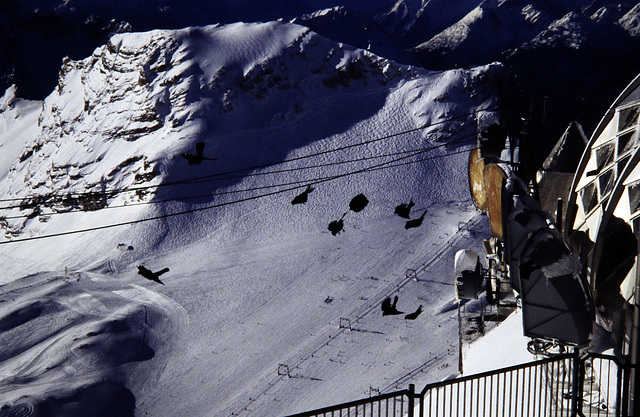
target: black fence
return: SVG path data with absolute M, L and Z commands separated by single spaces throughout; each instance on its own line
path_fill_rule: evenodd
M 341 417 L 345 416 L 374 417 L 402 416 L 413 417 L 454 417 L 458 416 L 473 417 L 539 417 L 574 416 L 628 416 L 627 400 L 624 388 L 629 368 L 622 365 L 614 356 L 591 354 L 583 357 L 576 354 L 568 354 L 479 374 L 444 381 L 428 385 L 418 394 L 412 384 L 409 389 L 293 415 L 289 417 Z
M 397 417 L 414 416 L 416 394 L 414 386 L 410 385 L 409 389 L 376 396 L 364 399 L 307 412 L 295 414 L 295 417 L 363 417 Z

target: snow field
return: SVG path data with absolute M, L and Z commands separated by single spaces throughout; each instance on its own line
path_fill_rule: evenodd
M 456 245 L 478 246 L 488 230 L 474 219 L 469 230 L 458 227 L 476 215 L 469 201 L 466 178 L 467 149 L 474 141 L 474 111 L 492 106 L 491 86 L 483 84 L 483 74 L 500 72 L 499 65 L 448 73 L 431 73 L 392 63 L 363 51 L 329 41 L 298 26 L 272 22 L 119 35 L 84 61 L 66 63 L 59 87 L 39 108 L 32 104 L 9 123 L 15 133 L 22 120 L 38 120 L 35 126 L 25 124 L 18 140 L 26 144 L 2 170 L 10 173 L 0 184 L 3 195 L 15 197 L 146 186 L 148 193 L 121 193 L 93 212 L 52 205 L 26 216 L 28 210 L 7 209 L 6 241 L 119 224 L 117 228 L 2 244 L 1 290 L 9 295 L 14 287 L 23 295 L 8 302 L 0 318 L 14 337 L 32 328 L 34 336 L 2 364 L 10 377 L 0 384 L 10 406 L 41 410 L 76 402 L 87 408 L 94 396 L 125 399 L 125 412 L 161 416 L 281 415 L 362 397 L 367 392 L 421 384 L 453 374 L 457 358 L 457 318 L 453 309 L 453 255 Z M 380 302 L 396 293 L 406 314 L 423 304 L 424 312 L 414 321 L 381 316 Z M 393 215 L 394 206 L 414 199 L 413 219 L 427 210 L 422 227 L 405 230 L 406 220 Z M 190 167 L 180 152 L 193 152 L 197 141 L 205 142 L 205 155 L 218 159 Z M 156 270 L 169 267 L 162 286 L 136 275 L 137 264 Z M 349 210 L 349 200 L 362 192 L 370 203 L 359 214 Z M 315 188 L 304 205 L 290 203 L 309 183 Z M 344 231 L 333 237 L 326 228 L 330 221 L 344 217 Z M 407 270 L 422 268 L 417 281 L 407 278 Z M 289 376 L 278 375 L 279 364 L 288 366 Z M 273 74 L 288 74 L 288 83 Z M 182 181 L 179 185 L 152 187 Z
M 162 408 L 173 407 L 177 413 L 195 412 L 205 404 L 210 407 L 211 415 L 281 415 L 363 397 L 371 387 L 389 391 L 413 381 L 426 383 L 439 374 L 441 378 L 455 373 L 457 362 L 457 311 L 448 309 L 453 296 L 452 275 L 453 248 L 443 254 L 440 245 L 424 237 L 437 236 L 446 241 L 452 239 L 458 224 L 450 218 L 457 212 L 465 218 L 473 213 L 446 208 L 433 207 L 434 213 L 427 216 L 428 229 L 405 232 L 402 219 L 392 218 L 340 234 L 339 246 L 335 248 L 336 238 L 328 234 L 267 248 L 263 246 L 244 254 L 226 250 L 234 257 L 213 270 L 222 270 L 227 279 L 206 279 L 203 271 L 196 287 L 167 283 L 168 293 L 189 311 L 193 332 L 207 339 L 189 343 L 166 376 L 146 406 Z M 208 387 L 201 387 L 211 399 L 199 401 L 196 393 L 181 393 L 192 400 L 176 405 L 161 393 L 166 389 L 176 395 L 176 381 L 172 380 L 186 366 L 190 376 Z M 413 323 L 399 316 L 382 318 L 379 305 L 384 297 L 399 294 L 399 306 L 408 313 L 423 303 L 425 310 Z M 406 265 L 419 266 L 425 259 L 437 259 L 437 266 L 424 277 L 425 281 L 406 280 Z M 218 290 L 204 300 L 193 295 L 211 285 Z M 277 376 L 278 364 L 289 366 L 291 378 Z M 202 314 L 193 319 L 192 312 L 215 310 L 217 320 Z M 339 326 L 341 317 L 351 324 L 351 330 Z M 230 294 L 241 291 L 244 304 Z M 424 369 L 411 373 L 425 364 Z
M 144 384 L 148 384 L 166 361 L 173 345 L 172 338 L 186 324 L 186 316 L 179 306 L 165 297 L 134 284 L 124 285 L 100 275 L 77 272 L 35 274 L 4 285 L 0 294 L 0 338 L 5 348 L 0 369 L 0 390 L 4 404 L 26 404 L 34 410 L 62 410 L 70 395 L 83 399 L 92 388 L 109 379 L 126 391 L 125 386 L 135 386 L 140 376 L 131 370 L 131 363 L 153 359 L 155 369 L 145 373 Z M 105 412 L 99 409 L 88 408 L 86 412 Z

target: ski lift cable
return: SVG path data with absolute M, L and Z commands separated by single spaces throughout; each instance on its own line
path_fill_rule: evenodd
M 302 186 L 298 185 L 279 190 L 277 190 L 254 196 L 247 197 L 231 201 L 214 204 L 182 211 L 154 216 L 146 218 L 85 228 L 36 236 L 32 236 L 10 240 L 0 241 L 0 245 L 38 240 L 49 238 L 65 236 L 126 226 L 189 214 L 205 211 L 225 206 L 263 198 L 301 188 Z M 304 185 L 314 185 L 335 180 L 353 175 L 370 171 L 426 153 L 429 150 L 420 150 L 409 155 L 398 157 L 393 160 L 384 162 L 368 167 L 351 172 L 339 174 L 326 178 L 313 181 Z
M 179 201 L 233 194 L 237 194 L 268 189 L 292 186 L 298 186 L 294 188 L 302 188 L 324 180 L 331 179 L 335 176 L 327 176 L 300 180 L 277 184 L 273 184 L 256 187 L 233 190 L 202 194 L 181 196 L 168 199 L 163 199 L 106 206 L 100 209 L 129 208 L 139 206 L 157 204 L 173 201 Z M 468 152 L 468 148 L 460 151 L 450 152 L 423 158 L 412 161 L 407 161 L 400 163 L 396 163 L 392 165 L 368 169 L 368 172 L 392 168 L 423 162 L 429 160 L 438 159 Z M 424 148 L 392 153 L 384 155 L 366 157 L 354 160 L 335 162 L 331 164 L 342 164 L 366 161 L 367 160 L 418 152 L 429 151 L 435 148 Z M 81 212 L 86 212 L 86 210 L 80 209 L 71 209 L 66 211 L 46 213 L 40 213 L 40 215 L 48 217 Z M 24 215 L 6 216 L 1 218 L 5 220 L 10 220 L 33 217 L 33 214 L 22 214 Z
M 183 185 L 207 179 L 223 177 L 227 175 L 256 170 L 319 156 L 352 148 L 369 144 L 407 134 L 469 116 L 485 111 L 494 111 L 498 109 L 498 105 L 485 108 L 478 109 L 468 113 L 441 120 L 437 122 L 429 123 L 410 129 L 375 138 L 362 142 L 343 146 L 336 148 L 314 153 L 299 156 L 275 162 L 247 167 L 229 171 L 201 176 L 188 179 L 147 186 L 133 186 L 99 192 L 91 191 L 63 194 L 53 194 L 48 198 L 71 198 L 111 196 L 126 192 L 135 192 L 159 187 Z M 0 199 L 0 202 L 5 202 L 24 201 L 30 199 L 39 199 L 44 197 L 39 195 L 34 195 L 23 197 L 16 197 Z M 0 207 L 1 209 L 10 207 Z
M 498 105 L 486 108 L 480 109 L 464 114 L 441 120 L 437 122 L 424 124 L 418 127 L 371 139 L 363 142 L 346 145 L 340 147 L 287 159 L 286 160 L 243 168 L 218 174 L 211 174 L 202 178 L 207 178 L 213 176 L 218 176 L 226 174 L 231 174 L 259 169 L 310 158 L 365 145 L 389 139 L 418 131 L 424 129 L 446 123 L 454 120 L 463 118 L 485 111 L 494 111 L 498 109 Z
M 246 175 L 230 177 L 202 179 L 187 183 L 190 184 L 198 184 L 198 183 L 249 177 L 252 176 L 271 175 L 281 173 L 292 172 L 350 163 L 354 163 L 364 161 L 368 159 L 374 159 L 410 153 L 420 150 L 424 150 L 429 151 L 456 144 L 470 138 L 476 135 L 467 135 L 442 144 L 429 147 L 430 148 L 422 148 L 415 150 L 408 150 L 395 152 L 381 155 L 377 155 L 342 161 L 334 161 L 316 165 L 312 165 L 265 172 L 250 173 Z M 108 192 L 100 193 L 88 193 L 87 196 L 94 197 L 110 197 L 120 194 Z M 65 197 L 62 199 L 50 199 L 40 202 L 40 204 L 62 202 L 71 197 Z M 0 206 L 0 210 L 5 210 L 17 208 L 23 209 L 22 203 L 17 205 Z M 163 184 L 150 186 L 144 189 L 157 188 Z M 23 216 L 15 216 L 11 218 L 19 218 Z M 24 217 L 29 217 L 26 214 Z M 9 217 L 5 217 L 7 220 Z
M 338 165 L 358 162 L 370 159 L 375 159 L 392 156 L 410 153 L 420 150 L 433 150 L 452 145 L 457 144 L 463 140 L 475 137 L 475 135 L 470 135 L 447 142 L 443 144 L 433 146 L 429 148 L 425 148 L 401 151 L 390 153 L 340 161 L 333 161 L 315 165 L 308 165 L 292 168 L 288 168 L 276 170 L 250 173 L 243 175 L 233 176 L 218 178 L 209 178 L 194 180 L 188 184 L 195 184 L 203 182 L 209 182 L 213 180 L 223 180 L 245 178 L 255 176 L 261 176 L 292 172 L 300 171 Z M 157 186 L 149 186 L 153 188 Z
M 154 200 L 146 202 L 141 202 L 127 203 L 120 205 L 107 206 L 103 208 L 115 208 L 130 207 L 140 205 L 153 204 L 172 201 L 208 197 L 231 194 L 235 194 L 280 187 L 304 183 L 305 184 L 317 180 L 330 177 L 319 177 L 314 179 L 307 179 L 276 184 L 265 185 L 257 187 L 245 188 L 194 195 L 181 196 L 165 199 Z M 330 166 L 348 164 L 367 161 L 367 160 L 383 158 L 415 152 L 422 150 L 430 150 L 435 148 L 425 149 L 427 148 L 417 149 L 397 152 L 381 155 L 377 155 L 342 161 L 338 161 L 324 164 L 308 166 L 292 169 L 277 171 L 281 173 L 306 169 L 320 168 Z M 70 210 L 62 212 L 47 213 L 46 215 L 64 214 L 74 212 L 81 212 L 86 210 L 79 209 L 77 210 Z M 31 213 L 24 215 L 2 217 L 4 220 L 30 217 Z M 0 209 L 4 209 L 19 208 L 19 206 L 8 206 L 4 207 L 0 207 Z M 200 182 L 205 182 L 208 180 L 203 180 Z
M 65 199 L 71 195 L 77 198 L 84 196 L 105 196 L 114 195 L 125 192 L 134 192 L 164 186 L 182 185 L 203 180 L 262 168 L 266 168 L 295 161 L 331 153 L 355 147 L 364 145 L 414 132 L 425 128 L 434 126 L 471 115 L 484 111 L 494 111 L 498 107 L 492 107 L 477 110 L 469 113 L 442 120 L 438 122 L 423 125 L 419 127 L 376 138 L 363 142 L 344 146 L 324 151 L 292 158 L 277 162 L 247 167 L 225 172 L 218 173 L 177 181 L 154 185 L 134 187 L 127 187 L 101 192 L 89 191 L 85 192 L 53 195 L 53 197 L 59 196 Z M 42 197 L 37 195 L 23 198 L 17 197 L 4 199 L 0 199 L 0 202 L 21 201 L 31 198 L 37 199 Z M 228 177 L 221 179 L 227 179 Z
M 282 193 L 300 188 L 300 186 L 295 186 L 280 190 L 273 191 L 263 194 L 244 198 L 227 202 L 218 203 L 202 207 L 140 219 L 117 223 L 109 224 L 87 228 L 49 234 L 9 240 L 0 242 L 0 245 L 5 244 L 22 242 L 82 233 L 132 225 L 157 220 L 204 211 L 225 206 L 262 198 Z M 394 161 L 390 161 L 371 167 L 365 168 L 355 172 L 336 175 L 328 178 L 311 182 L 309 185 L 313 185 L 334 180 L 358 173 L 365 172 L 372 168 L 385 165 Z M 410 155 L 398 158 L 395 161 L 402 160 L 425 152 L 424 150 Z

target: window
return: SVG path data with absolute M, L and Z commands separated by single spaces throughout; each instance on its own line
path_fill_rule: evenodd
M 640 106 L 635 106 L 620 110 L 619 114 L 618 131 L 619 132 L 623 131 L 631 127 L 636 125 L 638 121 L 638 117 Z
M 628 189 L 629 200 L 630 208 L 630 212 L 633 213 L 637 212 L 640 208 L 640 181 L 633 184 L 628 185 L 627 189 Z
M 617 163 L 617 169 L 618 175 L 619 177 L 622 173 L 627 164 L 630 159 L 630 155 L 628 155 L 623 158 L 620 159 Z
M 599 186 L 600 190 L 600 197 L 601 199 L 605 196 L 611 192 L 615 184 L 614 169 L 610 169 L 598 177 Z
M 598 171 L 600 171 L 606 166 L 612 163 L 614 158 L 614 153 L 613 155 L 614 147 L 614 143 L 609 143 L 600 147 L 595 150 L 597 163 Z
M 598 197 L 596 191 L 596 187 L 594 181 L 593 183 L 588 184 L 585 188 L 581 190 L 581 198 L 583 205 L 585 213 L 589 213 L 598 203 Z
M 618 148 L 617 155 L 618 157 L 628 151 L 632 149 L 635 145 L 637 136 L 636 131 L 632 131 L 623 134 L 618 137 L 618 145 L 617 150 Z

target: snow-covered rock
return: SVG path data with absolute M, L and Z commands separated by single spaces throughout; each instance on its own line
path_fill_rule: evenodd
M 620 26 L 626 30 L 629 34 L 635 37 L 640 36 L 640 4 L 637 4 L 622 17 L 619 21 Z
M 585 19 L 580 15 L 574 12 L 572 12 L 551 23 L 548 28 L 540 33 L 531 40 L 531 44 L 538 46 L 563 47 L 569 48 L 577 50 L 581 48 L 585 40 L 585 36 L 582 23 Z
M 415 48 L 417 55 L 426 55 L 422 62 L 428 63 L 428 57 L 432 55 L 455 55 L 456 64 L 462 66 L 469 65 L 474 62 L 480 62 L 489 57 L 498 58 L 503 51 L 513 49 L 528 41 L 545 28 L 554 20 L 547 9 L 531 4 L 526 4 L 518 2 L 504 2 L 488 1 L 480 4 L 455 23 Z
M 403 40 L 403 44 L 413 46 L 424 42 L 461 19 L 480 4 L 481 0 L 459 0 L 455 1 L 433 0 L 397 0 L 392 7 L 378 15 L 376 19 L 394 35 Z
M 350 9 L 344 6 L 337 6 L 332 8 L 320 10 L 295 18 L 291 22 L 303 25 L 327 38 L 369 51 L 377 55 L 399 63 L 416 65 L 415 61 L 406 50 L 390 39 L 387 28 L 379 24 L 370 13 Z

